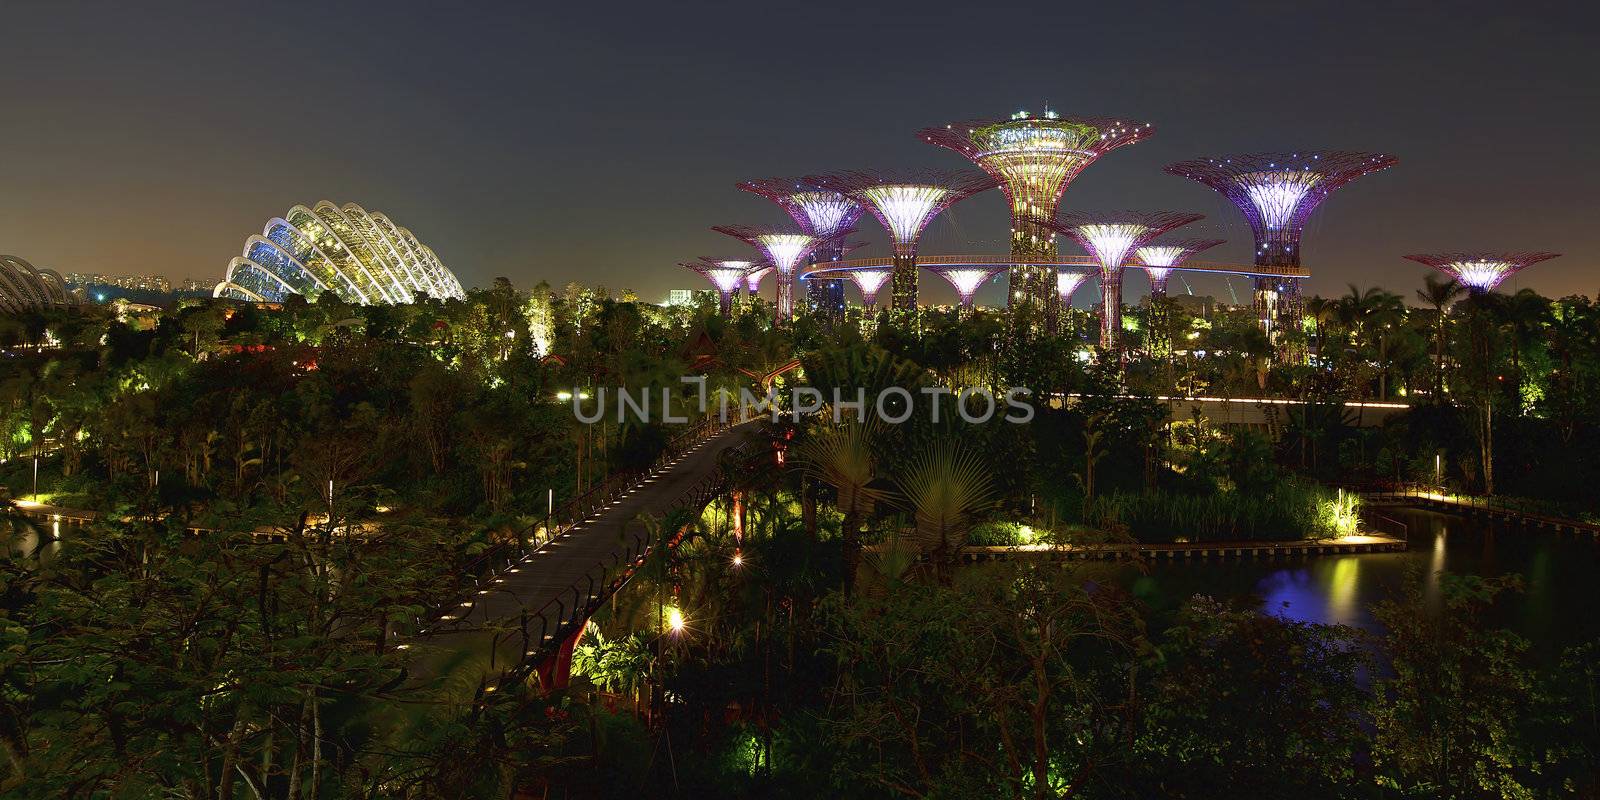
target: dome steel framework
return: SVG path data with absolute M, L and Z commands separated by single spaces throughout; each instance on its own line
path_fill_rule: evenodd
M 352 202 L 341 207 L 324 200 L 312 208 L 296 205 L 283 217 L 270 219 L 260 235 L 248 237 L 242 255 L 229 262 L 224 280 L 215 287 L 213 296 L 256 302 L 281 302 L 294 293 L 314 297 L 328 290 L 345 301 L 362 305 L 411 303 L 419 293 L 437 299 L 463 299 L 466 294 L 454 274 L 443 265 L 432 250 L 419 242 L 411 231 L 394 223 L 381 212 L 369 212 Z

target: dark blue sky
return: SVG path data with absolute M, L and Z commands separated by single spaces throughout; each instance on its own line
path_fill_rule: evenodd
M 1257 150 L 1336 148 L 1394 152 L 1401 164 L 1337 193 L 1313 219 L 1304 247 L 1314 292 L 1342 292 L 1346 283 L 1381 283 L 1410 295 L 1423 270 L 1399 256 L 1434 249 L 1546 249 L 1568 254 L 1509 283 L 1555 294 L 1600 290 L 1600 229 L 1592 196 L 1600 170 L 1600 85 L 1594 20 L 1577 17 L 1577 4 L 1389 3 L 747 3 L 298 4 L 9 2 L 0 16 L 6 35 L 0 97 L 0 250 L 63 271 L 150 272 L 215 281 L 248 235 L 292 205 L 328 198 L 386 212 L 431 245 L 468 286 L 505 274 L 519 284 L 576 280 L 634 289 L 648 299 L 700 281 L 673 264 L 702 255 L 743 254 L 743 245 L 706 229 L 712 224 L 780 222 L 776 206 L 732 188 L 739 179 L 876 166 L 961 166 L 957 157 L 919 142 L 913 132 L 926 125 L 1049 105 L 1067 114 L 1110 115 L 1154 123 L 1157 135 L 1090 166 L 1063 198 L 1064 209 L 1194 209 L 1210 217 L 1183 233 L 1229 238 L 1209 259 L 1244 259 L 1250 250 L 1243 221 L 1206 188 L 1160 173 L 1161 165 L 1193 156 Z M 959 205 L 925 238 L 923 252 L 1004 251 L 1003 199 L 992 191 Z M 1221 280 L 1199 280 L 1195 291 L 1227 294 Z M 862 229 L 883 253 L 883 233 L 868 219 Z M 992 284 L 979 302 L 1000 299 Z

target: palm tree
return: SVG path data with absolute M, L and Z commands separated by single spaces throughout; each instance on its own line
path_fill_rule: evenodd
M 932 554 L 936 567 L 942 570 L 963 542 L 977 515 L 993 506 L 996 492 L 989 466 L 975 453 L 947 440 L 933 445 L 912 460 L 905 473 L 894 481 L 909 510 L 913 512 L 915 537 L 921 549 Z
M 1435 343 L 1434 359 L 1436 364 L 1434 391 L 1435 402 L 1442 401 L 1445 366 L 1444 354 L 1446 310 L 1457 299 L 1465 294 L 1465 288 L 1453 278 L 1442 278 L 1432 273 L 1424 275 L 1424 288 L 1415 292 L 1418 298 L 1433 308 L 1435 313 L 1434 335 Z
M 860 528 L 862 520 L 885 496 L 885 491 L 869 485 L 877 478 L 877 461 L 872 449 L 876 426 L 869 424 L 844 424 L 816 430 L 795 448 L 795 454 L 805 474 L 834 488 L 838 496 L 837 504 L 843 516 L 842 535 L 844 586 L 847 597 L 853 592 L 856 572 L 861 550 Z

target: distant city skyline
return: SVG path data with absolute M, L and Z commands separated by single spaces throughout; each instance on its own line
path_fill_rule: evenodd
M 242 33 L 271 30 L 258 8 L 194 2 L 142 7 L 93 2 L 8 8 L 9 56 L 0 91 L 16 122 L 0 132 L 0 251 L 64 273 L 165 274 L 214 284 L 262 221 L 307 198 L 331 197 L 389 211 L 429 244 L 467 286 L 579 282 L 658 299 L 674 288 L 701 288 L 676 264 L 703 256 L 743 257 L 749 250 L 709 229 L 712 225 L 789 223 L 776 205 L 735 188 L 738 181 L 866 168 L 963 168 L 962 160 L 916 139 L 919 127 L 1025 109 L 1125 117 L 1156 126 L 1150 139 L 1105 156 L 1067 189 L 1062 210 L 1166 209 L 1207 214 L 1187 235 L 1228 240 L 1199 261 L 1248 261 L 1252 242 L 1244 219 L 1206 188 L 1160 172 L 1172 161 L 1240 152 L 1332 148 L 1393 153 L 1400 165 L 1339 192 L 1313 218 L 1303 243 L 1309 294 L 1345 294 L 1348 284 L 1382 285 L 1410 299 L 1428 269 L 1402 259 L 1405 253 L 1482 249 L 1562 252 L 1506 282 L 1500 291 L 1533 288 L 1549 296 L 1600 292 L 1600 230 L 1590 223 L 1600 111 L 1593 102 L 1586 27 L 1563 5 L 1519 9 L 1473 1 L 1446 10 L 1359 2 L 1330 11 L 1252 2 L 1149 10 L 1108 6 L 984 8 L 993 25 L 933 4 L 815 4 L 776 16 L 752 37 L 747 15 L 716 6 L 531 6 L 483 4 L 464 10 L 403 3 L 276 7 L 283 18 L 318 19 L 260 50 Z M 923 236 L 921 253 L 1005 253 L 1008 226 L 1003 198 L 991 190 L 951 208 Z M 1187 277 L 1195 292 L 1227 299 L 1230 286 L 1216 276 Z M 887 255 L 887 237 L 864 224 L 862 255 Z M 953 303 L 954 291 L 924 275 L 927 303 Z M 1003 278 L 978 291 L 979 304 L 1003 303 Z M 1130 304 L 1148 288 L 1140 273 L 1126 284 Z M 1030 14 L 1026 41 L 1014 30 L 1021 8 Z

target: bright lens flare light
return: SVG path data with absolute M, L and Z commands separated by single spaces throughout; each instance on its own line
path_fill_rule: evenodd
M 881 185 L 865 189 L 860 193 L 875 209 L 880 220 L 899 246 L 914 244 L 927 224 L 942 210 L 943 204 L 951 191 L 944 187 L 928 185 Z
M 685 619 L 680 609 L 673 607 L 667 610 L 666 621 L 667 628 L 674 634 L 681 634 L 685 627 Z
M 1259 214 L 1263 225 L 1269 230 L 1277 230 L 1287 227 L 1294 218 L 1302 202 L 1323 177 L 1322 173 L 1306 170 L 1285 170 L 1287 171 L 1249 173 L 1239 176 L 1239 181 L 1246 195 Z

